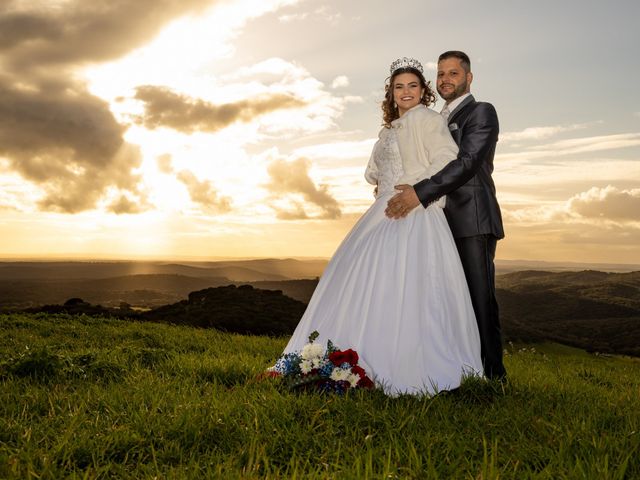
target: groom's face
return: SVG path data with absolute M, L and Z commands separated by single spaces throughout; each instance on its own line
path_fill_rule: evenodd
M 449 103 L 453 100 L 470 91 L 470 85 L 472 80 L 472 76 L 471 72 L 466 73 L 459 59 L 454 57 L 441 60 L 438 64 L 437 81 L 437 90 L 441 97 Z

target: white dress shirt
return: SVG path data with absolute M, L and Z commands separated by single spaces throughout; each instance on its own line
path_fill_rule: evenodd
M 447 121 L 449 116 L 464 100 L 466 98 L 472 94 L 469 92 L 457 98 L 451 102 L 444 105 L 440 113 Z

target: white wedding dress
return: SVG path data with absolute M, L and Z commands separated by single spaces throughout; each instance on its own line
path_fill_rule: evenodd
M 384 213 L 388 201 L 395 193 L 394 186 L 404 173 L 394 129 L 387 129 L 375 145 L 372 158 L 377 169 L 378 191 L 376 200 L 344 239 L 327 266 L 303 316 L 283 353 L 301 350 L 314 330 L 320 332 L 316 342 L 326 345 L 328 338 L 340 349 L 352 348 L 358 352 L 361 365 L 372 379 L 390 395 L 404 393 L 433 395 L 439 391 L 457 388 L 465 375 L 482 375 L 479 335 L 463 270 L 454 241 L 441 206 L 434 203 L 425 209 L 419 205 L 406 218 L 395 220 L 387 218 Z

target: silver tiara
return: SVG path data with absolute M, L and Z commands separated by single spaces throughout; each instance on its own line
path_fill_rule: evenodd
M 393 62 L 390 66 L 390 74 L 401 68 L 412 68 L 417 69 L 421 73 L 423 73 L 423 66 L 418 60 L 411 58 L 403 57 Z

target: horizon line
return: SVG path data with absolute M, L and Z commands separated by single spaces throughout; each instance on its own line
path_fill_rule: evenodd
M 60 255 L 37 256 L 4 254 L 0 254 L 0 262 L 7 263 L 23 263 L 31 262 L 35 263 L 56 262 L 116 263 L 155 262 L 212 262 L 235 261 L 271 260 L 325 261 L 329 261 L 330 257 L 310 256 L 190 256 L 146 256 L 128 257 L 108 256 Z M 516 265 L 520 264 L 558 266 L 602 266 L 623 268 L 627 269 L 640 270 L 640 264 L 632 263 L 576 261 L 558 261 L 523 259 L 504 259 L 496 258 L 496 264 Z

